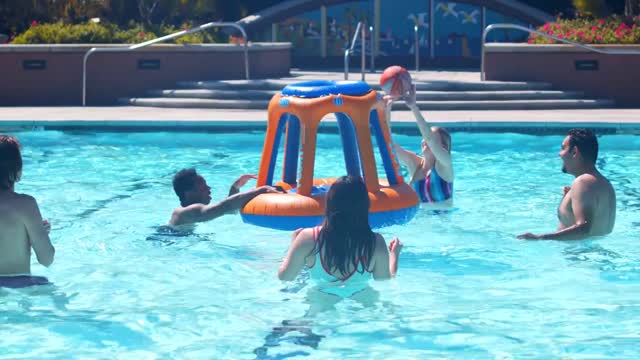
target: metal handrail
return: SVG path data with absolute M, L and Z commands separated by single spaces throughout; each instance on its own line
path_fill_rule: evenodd
M 416 70 L 414 71 L 418 72 L 420 68 L 420 55 L 419 50 L 420 46 L 419 41 L 419 35 L 418 31 L 419 29 L 418 24 L 414 25 L 414 34 L 415 42 L 414 46 L 415 50 L 415 66 Z
M 366 60 L 365 47 L 365 27 L 363 26 L 363 22 L 358 22 L 354 35 L 352 39 L 351 46 L 345 50 L 344 61 L 344 79 L 348 81 L 349 69 L 349 57 L 351 53 L 355 47 L 356 42 L 359 35 L 361 36 L 362 51 L 361 58 L 361 71 L 362 81 L 366 80 L 365 79 L 365 64 Z
M 240 31 L 244 40 L 244 58 L 245 76 L 247 80 L 250 78 L 249 71 L 248 48 L 248 37 L 246 32 L 242 26 L 232 22 L 211 22 L 192 28 L 184 30 L 158 38 L 137 44 L 124 48 L 91 48 L 85 55 L 83 61 L 83 74 L 82 97 L 82 106 L 86 106 L 87 65 L 88 59 L 93 53 L 100 52 L 125 52 L 139 49 L 158 43 L 180 37 L 185 35 L 202 31 L 214 27 L 234 27 Z
M 640 50 L 622 49 L 601 49 L 562 38 L 519 25 L 513 24 L 502 24 L 494 24 L 487 26 L 483 32 L 481 46 L 481 80 L 485 82 L 485 52 L 486 38 L 489 32 L 498 29 L 512 29 L 524 31 L 529 33 L 556 40 L 557 41 L 568 44 L 590 51 L 603 54 L 630 55 L 640 55 Z

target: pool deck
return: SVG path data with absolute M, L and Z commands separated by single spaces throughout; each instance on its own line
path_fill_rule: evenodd
M 129 106 L 93 107 L 81 107 L 0 107 L 0 129 L 43 129 L 132 130 L 208 131 L 229 130 L 264 129 L 266 125 L 267 110 L 248 110 L 138 107 Z M 450 129 L 460 131 L 495 131 L 558 132 L 570 127 L 587 127 L 600 129 L 607 132 L 640 133 L 640 109 L 584 109 L 580 110 L 526 110 L 422 111 L 426 118 L 434 124 L 445 126 Z M 463 70 L 454 71 L 448 70 L 442 71 L 428 71 L 412 72 L 412 77 L 418 81 L 480 82 L 480 72 Z M 392 111 L 392 123 L 394 131 L 417 133 L 414 117 L 410 111 Z M 316 79 L 342 79 L 342 71 L 306 71 L 292 70 L 291 77 L 301 81 Z M 371 83 L 379 82 L 380 71 L 366 74 L 366 80 Z M 328 116 L 327 128 L 335 128 L 335 118 Z M 350 79 L 355 80 L 361 78 L 359 73 L 351 72 Z
M 0 107 L 0 128 L 15 128 L 76 129 L 80 128 L 95 129 L 186 130 L 213 130 L 222 128 L 233 129 L 261 129 L 266 127 L 267 110 L 230 110 L 158 108 L 123 106 L 109 107 Z M 564 129 L 572 127 L 586 127 L 606 129 L 610 132 L 640 133 L 640 109 L 597 109 L 595 110 L 545 110 L 509 111 L 428 111 L 422 112 L 430 122 L 455 130 L 473 131 L 516 130 L 543 130 Z M 392 124 L 395 130 L 410 130 L 415 129 L 413 114 L 409 111 L 393 111 L 392 116 Z M 335 119 L 328 116 L 329 124 L 333 123 Z

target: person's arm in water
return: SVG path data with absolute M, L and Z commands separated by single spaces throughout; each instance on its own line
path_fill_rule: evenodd
M 398 266 L 399 254 L 403 245 L 397 238 L 394 238 L 387 247 L 385 240 L 380 234 L 376 234 L 376 247 L 374 257 L 375 261 L 373 269 L 373 276 L 375 280 L 386 280 L 396 276 Z
M 38 205 L 35 199 L 28 196 L 25 205 L 26 214 L 25 215 L 25 225 L 29 239 L 30 245 L 33 249 L 40 264 L 47 267 L 51 265 L 54 261 L 55 249 L 50 240 L 48 233 L 49 226 L 47 222 L 43 221 Z
M 405 86 L 410 86 L 412 90 L 409 93 L 404 99 L 407 105 L 413 113 L 420 132 L 427 145 L 433 154 L 436 160 L 441 166 L 438 170 L 444 178 L 453 178 L 453 166 L 450 152 L 447 149 L 443 148 L 437 137 L 432 133 L 431 126 L 422 115 L 416 101 L 416 90 L 414 86 L 405 82 Z
M 313 229 L 309 228 L 305 229 L 298 229 L 293 233 L 290 247 L 286 256 L 279 268 L 278 273 L 278 279 L 285 281 L 291 281 L 295 279 L 303 268 L 306 261 L 306 257 L 312 253 L 315 245 L 313 238 Z
M 275 193 L 279 191 L 269 186 L 263 186 L 255 189 L 233 195 L 218 203 L 212 205 L 196 204 L 190 205 L 174 211 L 171 221 L 171 225 L 179 225 L 186 224 L 209 221 L 226 214 L 236 211 L 240 209 L 256 196 L 266 193 Z
M 576 222 L 572 225 L 559 230 L 555 232 L 539 235 L 528 233 L 518 235 L 517 238 L 531 240 L 581 240 L 586 238 L 590 235 L 593 217 L 593 208 L 595 204 L 593 197 L 594 191 L 591 189 L 592 183 L 584 178 L 577 178 L 567 195 L 571 196 L 571 206 Z
M 253 179 L 257 179 L 257 176 L 252 174 L 247 174 L 239 177 L 231 186 L 229 190 L 228 196 L 231 196 L 236 194 L 240 192 L 240 188 L 242 188 L 249 180 Z

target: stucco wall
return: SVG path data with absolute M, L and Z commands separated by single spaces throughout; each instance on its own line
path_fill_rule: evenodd
M 242 46 L 227 44 L 205 45 L 161 45 L 130 52 L 106 53 L 96 53 L 89 58 L 87 69 L 87 105 L 114 105 L 119 97 L 140 96 L 150 89 L 175 88 L 178 81 L 244 79 L 244 54 Z M 95 45 L 5 45 L 0 48 L 0 105 L 82 105 L 82 66 L 84 54 Z M 290 43 L 264 44 L 250 44 L 249 53 L 250 75 L 252 79 L 287 76 L 290 70 Z M 139 69 L 139 60 L 159 64 L 159 69 Z M 32 66 L 44 61 L 47 65 L 42 69 L 24 69 L 25 61 L 31 61 Z
M 500 81 L 539 81 L 552 83 L 556 89 L 584 91 L 588 96 L 600 98 L 610 98 L 616 100 L 617 105 L 624 107 L 640 107 L 640 54 L 630 55 L 622 55 L 602 54 L 580 49 L 569 45 L 494 44 L 488 44 L 486 49 L 485 62 L 486 79 Z M 626 51 L 640 51 L 640 46 L 599 46 L 599 48 Z M 576 67 L 583 67 L 582 71 Z

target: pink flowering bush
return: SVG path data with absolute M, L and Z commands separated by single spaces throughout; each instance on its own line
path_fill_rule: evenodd
M 587 44 L 640 44 L 640 17 L 636 17 L 632 19 L 626 19 L 616 16 L 605 19 L 594 19 L 582 18 L 571 20 L 558 19 L 556 22 L 546 24 L 536 30 L 564 39 Z M 532 44 L 555 44 L 561 42 L 541 36 L 533 34 L 529 37 L 528 42 Z

